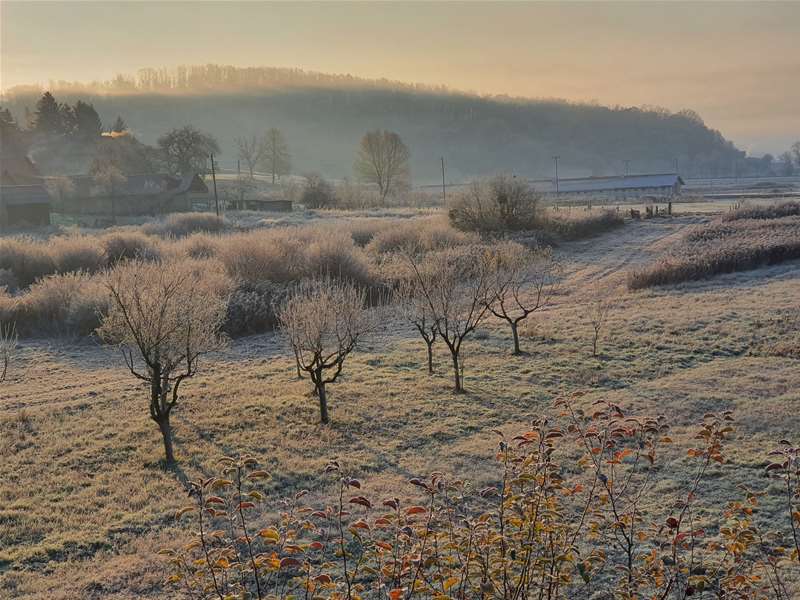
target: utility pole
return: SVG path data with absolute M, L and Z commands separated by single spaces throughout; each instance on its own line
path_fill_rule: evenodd
M 679 162 L 678 158 L 676 157 L 674 160 L 674 170 L 676 175 L 678 174 L 679 170 L 678 166 Z
M 558 165 L 558 161 L 560 157 L 560 156 L 555 155 L 557 156 L 553 156 L 554 163 L 555 167 L 555 181 L 556 195 L 560 194 L 559 193 L 559 186 Z
M 625 168 L 625 176 L 626 178 L 629 174 L 629 172 L 630 160 L 624 160 Z
M 444 159 L 445 158 L 441 157 L 442 182 L 442 184 L 443 204 L 446 204 L 446 194 L 445 173 L 445 164 Z
M 213 182 L 215 205 L 215 209 L 216 215 L 218 218 L 220 214 L 219 207 L 217 189 L 215 173 L 215 166 L 213 154 L 210 155 L 212 174 L 212 178 Z
M 244 189 L 242 183 L 240 165 L 240 161 L 241 160 L 237 159 L 237 184 L 239 188 L 239 204 L 238 209 L 242 211 L 244 204 L 243 199 L 244 193 Z

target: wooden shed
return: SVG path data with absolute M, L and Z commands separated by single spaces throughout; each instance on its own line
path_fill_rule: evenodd
M 31 185 L 0 185 L 0 228 L 46 226 L 50 224 L 51 200 L 44 186 L 37 184 Z

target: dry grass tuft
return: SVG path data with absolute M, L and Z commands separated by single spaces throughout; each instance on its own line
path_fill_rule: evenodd
M 782 202 L 784 203 L 765 205 L 746 205 L 735 210 L 723 214 L 721 220 L 727 222 L 745 219 L 774 219 L 789 216 L 800 216 L 800 202 L 796 201 Z
M 629 274 L 628 286 L 633 289 L 705 279 L 717 274 L 748 270 L 800 258 L 800 217 L 785 217 L 777 219 L 743 219 L 708 225 L 691 231 L 682 238 L 667 255 L 654 264 Z
M 162 221 L 147 224 L 141 227 L 144 234 L 181 238 L 199 232 L 214 233 L 220 233 L 227 229 L 228 225 L 223 218 L 211 213 L 176 213 L 170 215 Z

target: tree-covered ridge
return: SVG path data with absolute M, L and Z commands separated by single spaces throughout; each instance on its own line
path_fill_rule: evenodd
M 208 65 L 167 70 L 142 70 L 136 78 L 119 77 L 110 82 L 85 85 L 54 81 L 53 87 L 67 102 L 91 102 L 107 123 L 121 114 L 140 140 L 153 144 L 164 131 L 190 123 L 218 138 L 224 157 L 237 156 L 235 140 L 249 135 L 264 124 L 281 129 L 292 142 L 294 164 L 297 171 L 318 171 L 327 176 L 341 178 L 352 173 L 353 155 L 365 130 L 384 129 L 397 132 L 409 147 L 414 184 L 441 181 L 440 157 L 446 156 L 449 180 L 458 181 L 503 170 L 526 177 L 551 177 L 553 155 L 561 156 L 562 175 L 605 175 L 623 172 L 625 160 L 631 161 L 631 172 L 673 171 L 677 159 L 679 171 L 686 176 L 731 176 L 744 154 L 691 110 L 675 112 L 653 107 L 614 107 L 558 101 L 481 96 L 426 86 L 307 72 L 298 69 L 244 68 Z M 41 91 L 19 89 L 8 94 L 3 103 L 22 122 L 26 108 L 34 104 Z

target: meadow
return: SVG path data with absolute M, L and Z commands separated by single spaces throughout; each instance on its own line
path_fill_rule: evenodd
M 521 344 L 525 354 L 512 356 L 507 324 L 490 318 L 465 344 L 463 394 L 452 393 L 447 351 L 441 343 L 434 346 L 435 374 L 427 375 L 424 344 L 409 327 L 383 306 L 383 326 L 349 359 L 341 378 L 330 386 L 331 424 L 321 427 L 309 383 L 297 379 L 294 359 L 281 333 L 268 331 L 233 339 L 227 348 L 205 359 L 199 373 L 185 384 L 173 420 L 178 467 L 163 470 L 159 435 L 146 415 L 144 394 L 114 349 L 86 336 L 96 305 L 83 311 L 62 300 L 50 311 L 19 308 L 34 305 L 39 283 L 0 303 L 0 311 L 20 311 L 22 332 L 35 334 L 21 341 L 12 368 L 0 391 L 0 449 L 5 475 L 0 482 L 0 596 L 26 598 L 160 598 L 166 596 L 164 560 L 154 550 L 188 541 L 193 526 L 174 517 L 186 502 L 186 481 L 217 474 L 219 457 L 250 453 L 272 475 L 262 489 L 273 499 L 308 490 L 309 502 L 326 505 L 337 487 L 324 470 L 332 459 L 364 482 L 364 495 L 389 496 L 401 493 L 405 504 L 420 498 L 405 482 L 438 471 L 469 479 L 477 489 L 495 483 L 496 429 L 510 436 L 527 428 L 533 419 L 552 412 L 555 399 L 582 391 L 575 405 L 587 408 L 600 399 L 617 404 L 632 414 L 668 416 L 675 448 L 666 451 L 656 495 L 670 496 L 691 479 L 685 448 L 694 443 L 694 425 L 707 413 L 734 412 L 736 434 L 725 464 L 712 466 L 704 493 L 710 506 L 739 499 L 741 481 L 772 492 L 779 484 L 765 476 L 766 455 L 783 437 L 795 441 L 800 427 L 800 264 L 794 260 L 701 280 L 637 290 L 628 289 L 629 273 L 642 271 L 699 228 L 718 227 L 709 215 L 679 214 L 672 218 L 630 222 L 587 238 L 560 242 L 555 250 L 564 270 L 557 296 L 523 325 Z M 429 250 L 444 242 L 467 243 L 473 235 L 454 231 L 438 215 L 414 220 L 336 219 L 329 225 L 297 230 L 269 229 L 229 233 L 166 233 L 162 225 L 125 233 L 142 251 L 215 262 L 238 281 L 256 285 L 266 276 L 278 283 L 308 273 L 345 272 L 364 285 L 380 286 L 380 257 L 410 239 Z M 93 275 L 58 271 L 68 255 L 66 241 L 25 242 L 39 273 L 52 272 L 49 282 L 81 278 L 68 285 L 75 298 L 92 297 Z M 102 267 L 115 260 L 111 234 L 78 236 L 70 242 Z M 601 290 L 611 304 L 595 356 L 592 352 L 592 314 Z M 784 519 L 778 495 L 764 497 L 754 518 L 765 524 Z M 46 322 L 64 322 L 64 305 L 76 319 L 68 337 L 54 337 Z M 19 286 L 32 279 L 23 270 L 13 274 Z M 254 263 L 253 248 L 271 248 Z

